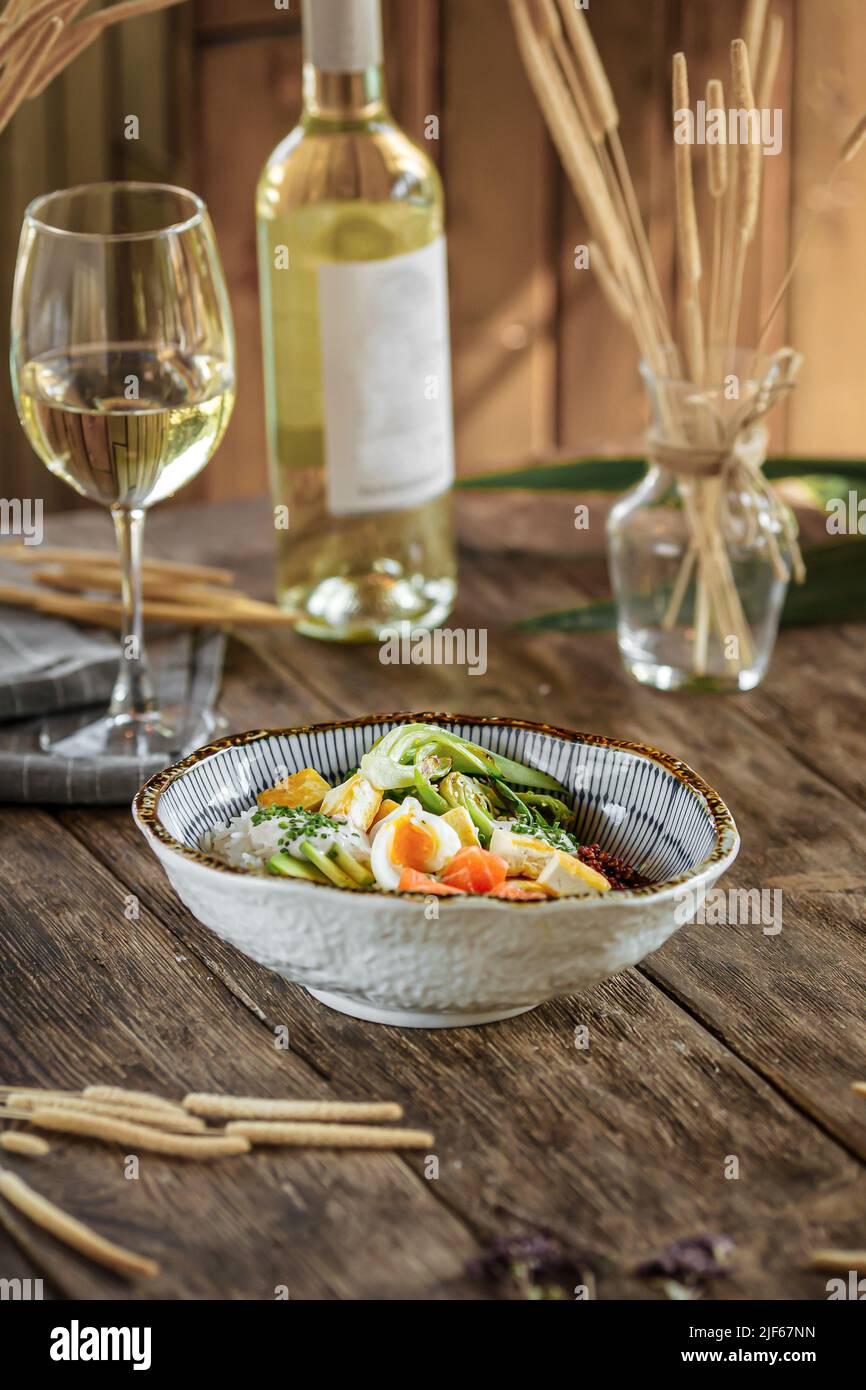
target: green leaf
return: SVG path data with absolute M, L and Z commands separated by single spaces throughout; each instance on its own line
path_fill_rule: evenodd
M 534 465 L 496 473 L 475 475 L 460 479 L 456 487 L 467 490 L 504 490 L 590 492 L 618 492 L 633 486 L 644 474 L 647 462 L 641 457 L 588 457 L 556 463 Z M 866 484 L 866 459 L 826 459 L 795 457 L 774 457 L 767 460 L 764 470 L 766 477 L 772 480 L 787 478 L 811 478 L 829 475 L 844 485 Z
M 866 538 L 855 538 L 812 547 L 803 552 L 808 573 L 804 585 L 790 585 L 781 621 L 785 627 L 857 621 L 866 621 Z M 523 630 L 570 631 L 606 631 L 616 628 L 616 606 L 613 600 L 602 600 L 585 604 L 573 609 L 545 614 L 520 621 L 517 626 Z
M 505 490 L 514 489 L 534 491 L 620 491 L 634 485 L 645 472 L 646 464 L 642 458 L 630 457 L 626 458 L 586 458 L 554 464 L 539 464 L 498 473 L 474 475 L 457 480 L 457 488 L 471 490 Z

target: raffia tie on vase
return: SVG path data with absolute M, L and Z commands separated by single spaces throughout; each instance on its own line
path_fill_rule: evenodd
M 752 661 L 752 642 L 749 626 L 734 578 L 725 537 L 732 519 L 732 499 L 746 497 L 751 502 L 737 519 L 747 527 L 746 542 L 754 542 L 759 531 L 765 536 L 774 570 L 786 582 L 792 573 L 798 584 L 805 578 L 805 568 L 790 511 L 773 490 L 762 471 L 768 434 L 762 420 L 783 394 L 792 389 L 802 358 L 791 348 L 781 348 L 773 357 L 755 393 L 729 421 L 723 423 L 709 396 L 697 388 L 689 403 L 699 416 L 701 438 L 697 443 L 675 434 L 685 434 L 681 421 L 673 421 L 670 435 L 651 430 L 647 437 L 648 461 L 677 476 L 691 538 L 678 573 L 662 626 L 675 626 L 694 570 L 696 574 L 694 661 L 696 674 L 706 673 L 709 633 L 714 626 L 723 649 L 729 637 L 737 638 L 736 657 L 729 658 L 737 671 Z

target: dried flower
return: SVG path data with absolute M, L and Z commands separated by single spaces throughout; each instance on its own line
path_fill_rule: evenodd
M 707 1232 L 676 1240 L 654 1256 L 641 1262 L 634 1271 L 638 1277 L 659 1281 L 669 1298 L 693 1298 L 699 1296 L 709 1278 L 727 1276 L 732 1270 L 730 1259 L 735 1247 L 727 1236 Z
M 591 1266 L 585 1258 L 567 1252 L 558 1239 L 546 1231 L 540 1230 L 527 1235 L 498 1236 L 486 1244 L 480 1257 L 468 1263 L 467 1269 L 474 1277 L 487 1280 L 502 1288 L 510 1288 L 522 1298 L 530 1301 L 574 1299 L 576 1286 L 587 1283 L 587 1273 L 592 1277 Z

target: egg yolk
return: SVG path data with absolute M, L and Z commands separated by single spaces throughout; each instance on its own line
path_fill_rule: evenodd
M 400 817 L 395 823 L 390 856 L 393 863 L 402 866 L 422 870 L 426 868 L 435 854 L 437 846 L 436 837 L 429 827 L 408 817 Z

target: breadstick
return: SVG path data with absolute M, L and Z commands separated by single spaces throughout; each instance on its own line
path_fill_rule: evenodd
M 80 549 L 65 547 L 29 546 L 21 542 L 4 544 L 0 556 L 16 563 L 33 565 L 56 564 L 75 567 L 81 565 L 104 567 L 119 573 L 119 564 L 116 552 Z M 195 564 L 161 560 L 153 557 L 143 559 L 143 574 L 199 583 L 230 585 L 234 577 L 232 571 Z
M 29 1122 L 38 1128 L 120 1143 L 133 1148 L 181 1158 L 207 1159 L 240 1154 L 249 1151 L 250 1143 L 241 1135 L 209 1135 L 191 1136 L 161 1132 L 148 1126 L 104 1117 L 99 1115 L 46 1107 L 32 1112 Z
M 190 1093 L 184 1099 L 184 1108 L 196 1115 L 219 1119 L 235 1119 L 299 1121 L 362 1122 L 395 1121 L 402 1119 L 403 1111 L 399 1104 L 387 1102 L 356 1102 L 330 1101 L 278 1100 L 204 1093 Z
M 83 1096 L 67 1096 L 50 1092 L 40 1094 L 14 1093 L 9 1097 L 9 1103 L 27 1112 L 48 1107 L 66 1112 L 81 1112 L 163 1129 L 170 1132 L 196 1134 L 206 1132 L 206 1126 L 203 1120 L 182 1111 L 151 1109 L 137 1105 L 124 1105 L 113 1102 L 102 1102 Z
M 96 1262 L 125 1275 L 153 1277 L 160 1272 L 157 1262 L 127 1250 L 100 1236 L 86 1225 L 69 1215 L 33 1189 L 12 1171 L 0 1170 L 0 1194 L 13 1206 L 36 1224 Z
M 227 1133 L 244 1137 L 254 1144 L 266 1144 L 302 1147 L 391 1149 L 411 1148 L 431 1148 L 434 1135 L 424 1130 L 381 1128 L 357 1125 L 309 1123 L 288 1123 L 242 1120 L 229 1123 L 226 1127 Z
M 866 1271 L 866 1250 L 854 1251 L 831 1249 L 823 1249 L 813 1253 L 810 1257 L 810 1268 L 831 1272 Z
M 148 1092 L 129 1090 L 118 1086 L 100 1085 L 89 1085 L 83 1089 L 82 1096 L 102 1102 L 115 1102 L 126 1105 L 135 1105 L 138 1107 L 183 1112 L 182 1102 L 160 1097 Z
M 29 1156 L 46 1156 L 50 1151 L 50 1145 L 41 1137 L 20 1131 L 9 1131 L 0 1134 L 0 1147 L 9 1152 Z

